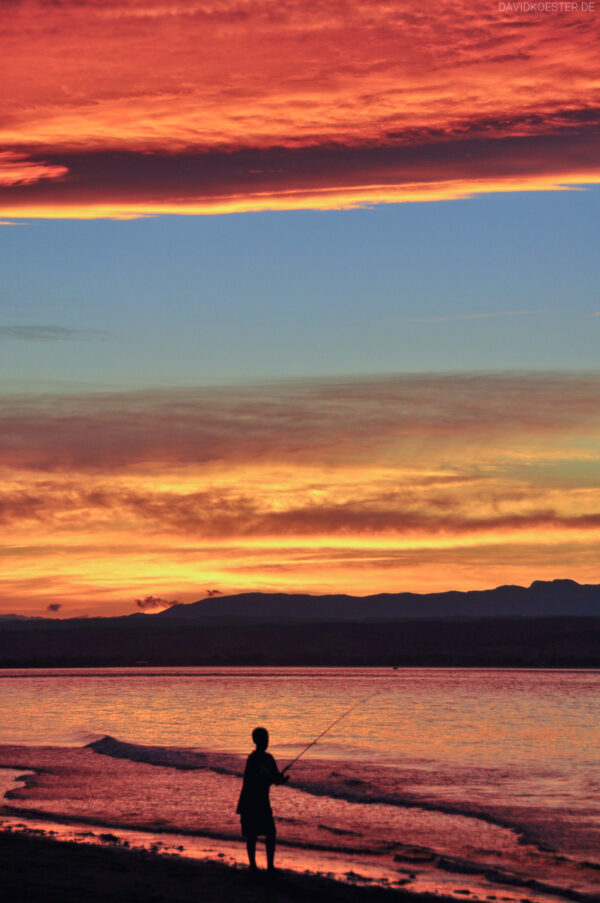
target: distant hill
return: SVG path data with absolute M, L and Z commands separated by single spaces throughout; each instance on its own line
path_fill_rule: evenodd
M 572 580 L 534 581 L 528 588 L 508 585 L 489 590 L 464 592 L 454 591 L 427 594 L 405 593 L 390 594 L 384 593 L 362 597 L 343 595 L 330 595 L 246 593 L 228 596 L 212 597 L 186 605 L 176 605 L 155 616 L 164 620 L 187 619 L 198 621 L 260 621 L 272 623 L 287 621 L 335 622 L 344 621 L 392 621 L 410 619 L 526 617 L 600 616 L 600 585 L 581 585 Z
M 233 596 L 213 597 L 188 605 L 177 605 L 155 616 L 138 613 L 120 617 L 72 618 L 68 619 L 7 617 L 0 619 L 0 667 L 208 666 L 335 666 L 600 667 L 600 586 L 582 586 L 568 579 L 549 582 L 535 581 L 530 587 L 506 586 L 487 591 L 428 594 L 380 594 L 366 597 L 247 593 Z

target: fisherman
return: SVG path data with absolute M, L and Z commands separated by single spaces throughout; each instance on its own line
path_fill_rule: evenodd
M 289 780 L 289 776 L 279 771 L 272 755 L 266 752 L 269 741 L 268 731 L 263 727 L 256 727 L 251 734 L 256 748 L 248 757 L 244 773 L 242 789 L 236 811 L 241 817 L 241 829 L 246 841 L 250 870 L 256 873 L 256 845 L 258 836 L 264 836 L 266 849 L 268 871 L 273 873 L 276 837 L 276 830 L 269 798 L 271 784 L 283 784 Z

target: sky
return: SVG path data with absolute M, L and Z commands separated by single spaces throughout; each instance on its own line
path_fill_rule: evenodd
M 14 0 L 0 10 L 4 65 L 0 135 L 0 475 L 0 611 L 54 616 L 131 613 L 138 599 L 193 602 L 210 589 L 354 593 L 473 589 L 559 577 L 599 583 L 600 492 L 598 488 L 600 277 L 597 251 L 600 171 L 598 52 L 600 12 L 591 4 L 531 12 L 484 0 L 431 3 L 424 11 L 408 3 L 373 0 L 160 2 L 144 0 Z

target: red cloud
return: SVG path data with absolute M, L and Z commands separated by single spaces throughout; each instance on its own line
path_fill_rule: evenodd
M 21 186 L 40 182 L 45 179 L 56 179 L 64 176 L 68 171 L 64 165 L 48 163 L 42 160 L 34 161 L 24 154 L 8 151 L 0 152 L 0 187 Z
M 458 197 L 481 191 L 546 188 L 599 180 L 597 52 L 595 15 L 531 15 L 502 13 L 488 0 L 439 0 L 429 12 L 404 3 L 325 0 L 311 5 L 303 0 L 165 4 L 157 0 L 124 0 L 102 3 L 65 0 L 59 4 L 25 0 L 3 6 L 5 85 L 0 138 L 11 158 L 8 183 L 0 195 L 0 213 L 7 215 L 128 216 L 154 212 L 216 212 L 222 210 L 340 206 L 367 202 Z

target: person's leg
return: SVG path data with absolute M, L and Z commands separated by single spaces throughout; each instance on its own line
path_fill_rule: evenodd
M 274 862 L 276 839 L 276 835 L 275 830 L 267 834 L 265 838 L 266 853 L 267 859 L 267 866 L 269 871 L 274 871 Z
M 247 852 L 250 868 L 252 871 L 256 870 L 256 851 L 257 835 L 248 835 L 246 839 Z

